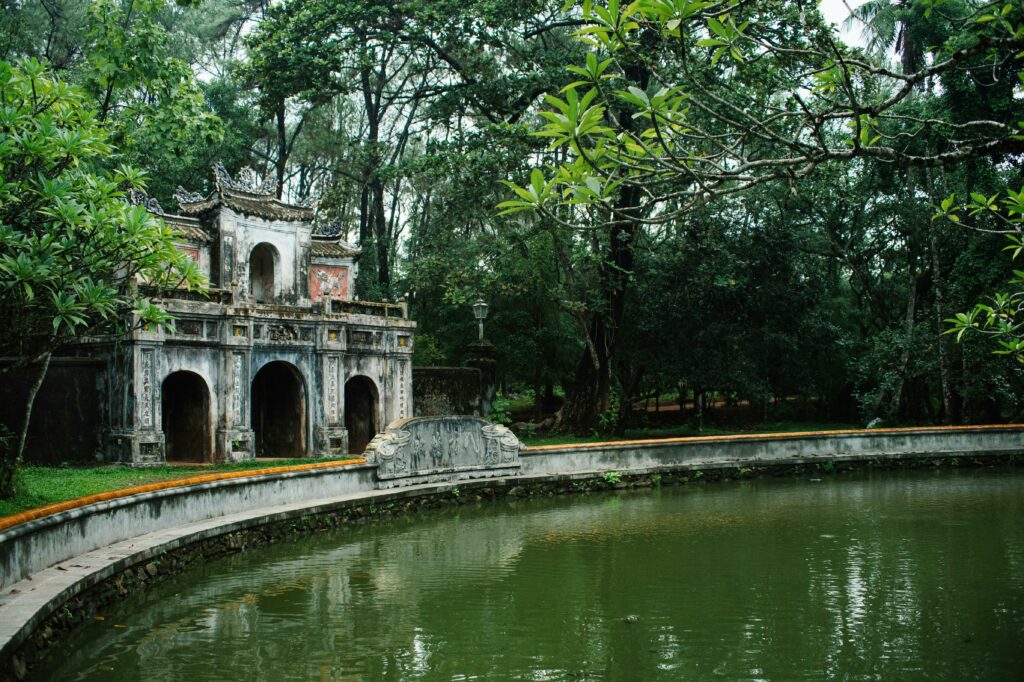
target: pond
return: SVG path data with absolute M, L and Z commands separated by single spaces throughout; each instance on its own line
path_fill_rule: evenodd
M 165 582 L 117 606 L 74 634 L 31 674 L 37 679 L 172 680 L 447 680 L 912 679 L 1016 679 L 1024 662 L 1024 470 L 900 471 L 685 485 L 681 487 L 466 505 L 324 533 L 215 561 Z

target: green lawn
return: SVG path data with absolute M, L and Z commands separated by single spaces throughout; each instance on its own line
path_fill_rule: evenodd
M 255 470 L 280 466 L 325 462 L 330 460 L 318 459 L 286 459 L 215 465 L 164 466 L 153 468 L 130 468 L 118 465 L 50 467 L 26 466 L 20 471 L 16 483 L 18 493 L 14 498 L 0 501 L 0 517 L 30 509 L 107 491 L 207 474 L 247 470 Z

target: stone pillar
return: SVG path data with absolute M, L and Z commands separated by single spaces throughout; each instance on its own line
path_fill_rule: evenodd
M 246 461 L 255 458 L 254 435 L 250 422 L 251 362 L 253 327 L 249 319 L 230 316 L 225 317 L 222 334 L 222 362 L 219 385 L 216 389 L 220 411 L 217 421 L 215 456 L 218 462 Z
M 467 347 L 469 354 L 468 358 L 464 364 L 468 367 L 477 368 L 480 372 L 480 408 L 481 416 L 485 417 L 490 413 L 496 393 L 496 370 L 495 347 L 485 339 L 484 340 L 471 343 Z
M 158 328 L 153 330 L 137 329 L 130 338 L 115 347 L 108 372 L 109 426 L 106 437 L 108 454 L 112 460 L 133 466 L 157 466 L 165 463 L 164 440 L 161 421 L 161 398 L 159 369 L 164 337 L 164 331 Z
M 312 452 L 315 457 L 335 457 L 348 455 L 348 433 L 344 421 L 344 359 L 346 348 L 346 329 L 341 321 L 330 317 L 330 297 L 323 297 L 321 301 L 323 315 L 316 331 L 316 369 L 321 389 L 317 407 L 312 413 L 314 437 Z

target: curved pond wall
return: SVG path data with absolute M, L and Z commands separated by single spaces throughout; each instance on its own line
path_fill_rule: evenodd
M 952 427 L 691 438 L 528 448 L 522 453 L 519 474 L 501 478 L 431 482 L 398 489 L 380 489 L 376 463 L 329 463 L 279 468 L 263 472 L 214 475 L 96 496 L 60 505 L 50 514 L 29 513 L 0 520 L 0 675 L 10 670 L 8 662 L 41 624 L 71 598 L 117 574 L 171 550 L 238 531 L 310 515 L 323 514 L 360 504 L 451 492 L 454 487 L 514 487 L 554 480 L 593 478 L 612 471 L 625 475 L 738 467 L 753 468 L 926 457 L 932 459 L 969 456 L 975 459 L 1024 452 L 1024 425 L 974 427 Z

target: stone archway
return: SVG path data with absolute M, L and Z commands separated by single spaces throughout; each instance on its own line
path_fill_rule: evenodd
M 255 456 L 260 457 L 300 457 L 307 454 L 306 439 L 307 405 L 305 386 L 301 374 L 292 364 L 282 361 L 273 361 L 262 367 L 253 379 L 251 397 L 251 414 L 252 426 L 255 436 Z
M 276 277 L 275 273 L 279 255 L 276 248 L 268 243 L 260 243 L 254 247 L 250 255 L 249 264 L 249 274 L 250 292 L 255 300 L 260 303 L 271 302 L 276 298 Z
M 212 462 L 210 419 L 210 395 L 206 383 L 202 377 L 190 371 L 177 371 L 170 374 L 164 379 L 161 389 L 162 427 L 165 437 L 165 456 L 167 461 L 192 462 Z
M 378 393 L 375 385 L 370 379 L 364 376 L 354 376 L 347 381 L 344 388 L 345 426 L 348 432 L 349 452 L 355 454 L 359 454 L 363 452 L 370 441 L 377 433 L 377 417 Z

